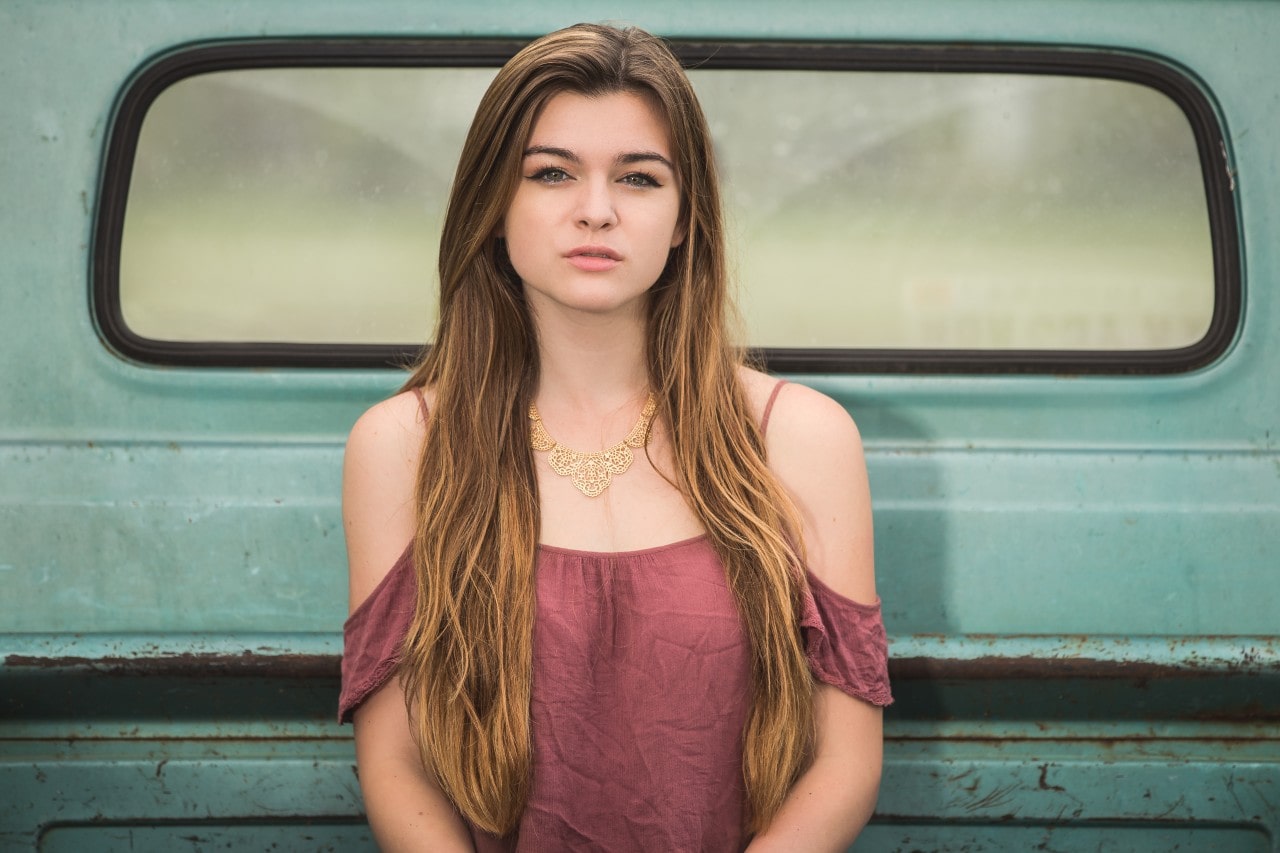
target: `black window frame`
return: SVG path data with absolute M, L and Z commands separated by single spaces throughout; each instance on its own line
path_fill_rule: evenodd
M 1229 349 L 1239 327 L 1242 301 L 1242 257 L 1235 200 L 1235 176 L 1230 170 L 1224 131 L 1205 92 L 1189 73 L 1156 56 L 1110 49 L 1048 45 L 671 40 L 672 48 L 687 67 L 701 69 L 870 71 L 953 73 L 999 73 L 1087 77 L 1137 83 L 1165 94 L 1186 114 L 1197 145 L 1209 220 L 1214 279 L 1214 307 L 1205 336 L 1187 347 L 1155 350 L 1092 350 L 813 348 L 761 348 L 757 353 L 770 371 L 797 374 L 1175 374 L 1206 367 Z M 358 344 L 172 341 L 141 337 L 124 323 L 119 284 L 121 244 L 129 187 L 139 134 L 148 108 L 163 91 L 183 78 L 217 71 L 292 67 L 498 67 L 527 43 L 526 39 L 423 39 L 265 39 L 209 43 L 177 49 L 148 63 L 126 84 L 114 111 L 99 188 L 91 259 L 91 306 L 97 329 L 107 347 L 125 359 L 151 365 L 205 367 L 297 367 L 362 369 L 403 367 L 421 351 L 423 344 Z

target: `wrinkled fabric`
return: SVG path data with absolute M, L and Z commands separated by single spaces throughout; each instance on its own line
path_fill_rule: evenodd
M 344 625 L 344 647 L 341 663 L 341 690 L 339 702 L 339 720 L 344 723 L 350 722 L 354 709 L 391 677 L 399 663 L 400 647 L 407 633 L 416 602 L 416 580 L 412 564 L 412 543 L 401 555 L 387 574 L 356 610 L 351 613 Z
M 747 841 L 742 828 L 744 792 L 741 776 L 741 739 L 750 697 L 749 647 L 722 564 L 706 536 L 655 548 L 610 554 L 542 546 L 538 552 L 531 708 L 534 785 L 516 835 L 501 840 L 473 830 L 477 853 L 582 850 L 740 851 Z M 810 574 L 801 629 L 814 677 L 877 706 L 890 703 L 885 635 L 878 604 L 861 604 L 842 597 Z M 393 674 L 417 593 L 409 551 L 346 623 L 340 719 L 347 722 L 358 705 Z

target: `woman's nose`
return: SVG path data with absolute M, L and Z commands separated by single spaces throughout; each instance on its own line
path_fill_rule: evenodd
M 589 180 L 584 183 L 579 195 L 577 217 L 579 225 L 594 230 L 610 228 L 617 222 L 617 211 L 609 182 Z

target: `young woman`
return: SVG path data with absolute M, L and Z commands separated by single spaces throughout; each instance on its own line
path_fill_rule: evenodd
M 871 814 L 881 773 L 881 706 L 889 703 L 884 635 L 874 588 L 869 497 L 858 432 L 843 408 L 819 394 L 748 369 L 726 339 L 726 274 L 717 176 L 706 122 L 679 64 L 662 42 L 643 32 L 579 24 L 531 43 L 502 69 L 484 96 L 464 146 L 442 236 L 440 318 L 433 345 L 399 395 L 368 410 L 351 432 L 344 471 L 344 510 L 351 578 L 341 715 L 354 721 L 360 780 L 374 834 L 386 850 L 833 851 L 847 847 Z

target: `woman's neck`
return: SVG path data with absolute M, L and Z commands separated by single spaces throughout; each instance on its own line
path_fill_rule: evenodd
M 637 401 L 642 405 L 648 390 L 649 379 L 645 356 L 646 336 L 643 323 L 631 318 L 570 318 L 558 316 L 538 319 L 540 372 L 537 396 L 540 410 L 576 417 L 601 417 Z

